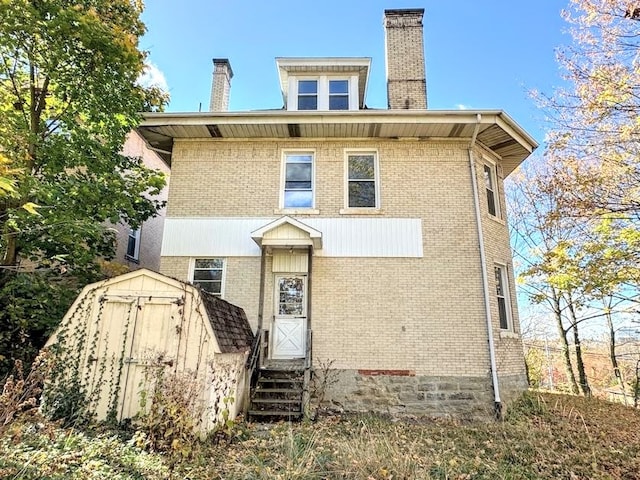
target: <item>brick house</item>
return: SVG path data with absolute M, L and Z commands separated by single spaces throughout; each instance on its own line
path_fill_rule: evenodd
M 159 271 L 167 275 L 192 282 L 244 309 L 257 337 L 253 358 L 257 373 L 250 414 L 300 413 L 302 405 L 295 391 L 298 371 L 303 392 L 308 392 L 310 366 L 329 365 L 331 380 L 324 397 L 335 406 L 354 411 L 370 410 L 397 413 L 485 417 L 526 387 L 526 381 L 502 181 L 537 147 L 537 143 L 502 110 L 440 111 L 428 110 L 422 26 L 423 9 L 385 10 L 388 110 L 367 109 L 365 96 L 370 58 L 276 58 L 285 108 L 280 110 L 227 112 L 232 70 L 227 59 L 214 59 L 211 111 L 202 113 L 148 113 L 139 130 L 151 146 L 164 153 L 173 170 Z
M 124 266 L 129 270 L 136 270 L 142 268 L 158 271 L 160 266 L 160 254 L 166 209 L 162 208 L 158 211 L 156 216 L 148 219 L 137 229 L 133 229 L 123 222 L 109 226 L 115 231 L 116 239 L 116 252 L 113 261 Z M 155 169 L 165 173 L 167 185 L 169 181 L 169 167 L 158 153 L 149 148 L 144 139 L 138 132 L 134 131 L 127 136 L 122 153 L 127 156 L 140 158 L 143 164 L 149 168 Z M 168 193 L 168 186 L 165 187 L 155 199 L 166 202 Z

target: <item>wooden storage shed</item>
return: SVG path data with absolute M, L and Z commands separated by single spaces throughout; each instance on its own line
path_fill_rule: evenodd
M 242 309 L 193 286 L 148 270 L 142 269 L 87 286 L 82 291 L 47 344 L 63 362 L 66 378 L 76 378 L 83 390 L 90 408 L 100 420 L 111 418 L 119 421 L 135 416 L 140 410 L 141 391 L 149 391 L 160 377 L 168 386 L 171 382 L 182 394 L 191 395 L 195 420 L 201 430 L 209 430 L 222 418 L 224 411 L 233 419 L 241 411 L 247 383 L 245 364 L 253 339 L 251 328 Z

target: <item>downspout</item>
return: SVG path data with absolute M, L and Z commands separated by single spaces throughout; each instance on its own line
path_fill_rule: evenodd
M 496 419 L 501 419 L 502 403 L 500 397 L 497 369 L 496 355 L 493 334 L 488 278 L 482 221 L 474 157 L 473 151 L 480 125 L 481 119 L 481 114 L 477 113 L 476 124 L 468 150 L 471 177 L 474 201 L 474 205 L 480 256 L 485 309 L 485 314 L 487 327 L 492 384 L 494 393 L 494 408 Z

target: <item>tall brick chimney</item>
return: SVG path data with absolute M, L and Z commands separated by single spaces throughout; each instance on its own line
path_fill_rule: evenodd
M 392 9 L 384 11 L 385 42 L 388 109 L 427 109 L 427 98 L 422 18 L 423 20 L 424 9 Z
M 214 58 L 213 61 L 214 66 L 211 93 L 210 106 L 209 110 L 214 112 L 228 111 L 230 89 L 230 85 L 233 73 L 228 59 L 218 59 Z

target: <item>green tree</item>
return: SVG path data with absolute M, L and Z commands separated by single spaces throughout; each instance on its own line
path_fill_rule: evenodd
M 568 214 L 589 216 L 614 212 L 637 218 L 640 213 L 640 126 L 640 69 L 638 65 L 638 53 L 640 49 L 640 4 L 626 0 L 571 0 L 563 15 L 569 26 L 573 42 L 559 50 L 558 61 L 567 84 L 566 88 L 556 90 L 550 97 L 539 96 L 551 122 L 548 145 L 551 153 L 562 160 L 555 174 L 566 184 L 564 200 L 568 202 Z
M 114 252 L 113 239 L 103 222 L 125 221 L 134 227 L 154 214 L 159 206 L 153 197 L 164 185 L 163 174 L 145 168 L 137 158 L 129 158 L 120 154 L 127 133 L 138 124 L 140 111 L 150 108 L 153 101 L 165 99 L 156 89 L 146 90 L 136 82 L 144 68 L 145 53 L 138 50 L 138 39 L 146 29 L 140 18 L 142 3 L 137 0 L 0 0 L 0 150 L 12 166 L 8 194 L 0 196 L 0 322 L 5 327 L 0 338 L 0 359 L 23 344 L 36 347 L 30 335 L 31 324 L 45 322 L 49 330 L 59 319 L 63 304 L 48 311 L 42 289 L 48 285 L 72 290 L 99 277 L 98 257 L 110 258 Z M 25 259 L 36 269 L 30 273 L 19 273 Z M 11 334 L 12 328 L 27 322 L 26 326 Z M 37 311 L 39 320 L 28 320 Z M 31 281 L 24 281 L 23 275 L 31 275 Z M 11 293 L 20 291 L 20 299 Z M 30 306 L 24 297 L 33 299 Z

